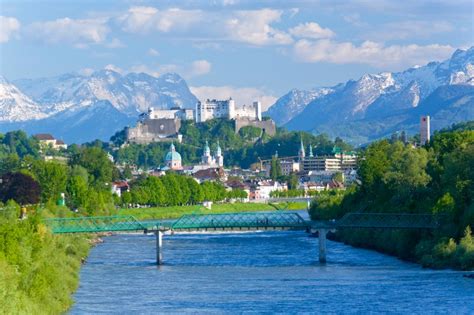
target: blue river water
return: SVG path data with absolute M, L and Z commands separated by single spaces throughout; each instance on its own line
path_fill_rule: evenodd
M 448 270 L 438 271 L 423 269 L 416 265 L 371 251 L 353 248 L 340 243 L 328 241 L 328 262 L 323 265 L 318 262 L 318 240 L 301 231 L 280 231 L 225 234 L 191 234 L 165 235 L 163 239 L 164 266 L 156 267 L 155 262 L 155 239 L 154 235 L 132 234 L 122 234 L 104 238 L 105 242 L 93 248 L 87 261 L 81 271 L 80 286 L 74 297 L 76 302 L 70 314 L 141 314 L 176 313 L 331 313 L 474 314 L 474 280 L 462 277 L 464 273 Z

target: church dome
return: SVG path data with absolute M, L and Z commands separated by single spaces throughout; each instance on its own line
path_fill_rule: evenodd
M 166 154 L 165 158 L 165 162 L 174 161 L 181 161 L 181 155 L 177 152 L 176 152 L 174 144 L 171 144 L 170 151 Z

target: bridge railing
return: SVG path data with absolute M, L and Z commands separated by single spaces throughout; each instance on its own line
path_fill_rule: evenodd
M 144 230 L 147 228 L 142 224 L 133 216 L 103 216 L 99 217 L 88 217 L 66 218 L 61 218 L 47 219 L 44 221 L 47 226 L 51 228 L 52 232 L 57 234 L 62 233 L 84 233 L 122 231 L 133 231 Z
M 282 212 L 270 212 L 266 213 L 233 213 L 219 214 L 197 215 L 185 215 L 178 219 L 171 227 L 174 230 L 212 229 L 241 228 L 306 228 L 308 224 L 298 213 Z

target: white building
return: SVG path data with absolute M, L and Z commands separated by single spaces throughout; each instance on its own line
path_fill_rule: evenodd
M 430 116 L 421 116 L 420 123 L 420 144 L 423 145 L 430 141 Z
M 241 119 L 243 118 L 251 120 L 260 121 L 262 120 L 261 103 L 257 101 L 250 105 L 244 105 L 240 107 L 236 107 L 235 102 L 231 97 L 227 100 L 218 100 L 214 99 L 210 100 L 208 99 L 203 102 L 199 101 L 196 106 L 196 122 L 200 123 L 214 118 L 237 119 Z
M 184 120 L 194 120 L 194 110 L 192 109 L 173 108 L 169 109 L 155 109 L 154 107 L 150 107 L 148 111 L 145 115 L 146 118 L 151 119 L 173 119 L 178 118 Z

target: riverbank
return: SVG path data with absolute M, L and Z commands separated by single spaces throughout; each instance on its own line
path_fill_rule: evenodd
M 38 214 L 25 220 L 9 219 L 0 218 L 0 301 L 2 314 L 61 314 L 68 310 L 74 302 L 71 295 L 78 289 L 81 264 L 87 257 L 90 249 L 93 245 L 93 239 L 85 235 L 54 235 L 41 223 L 42 219 Z
M 288 203 L 271 203 L 267 204 L 263 203 L 233 203 L 213 204 L 211 209 L 207 209 L 201 205 L 184 206 L 164 207 L 138 208 L 125 208 L 118 211 L 118 215 L 131 215 L 139 220 L 162 219 L 175 219 L 181 217 L 182 215 L 195 213 L 204 214 L 210 214 L 242 212 L 269 211 L 296 210 L 306 209 L 307 204 L 304 202 L 292 202 Z

